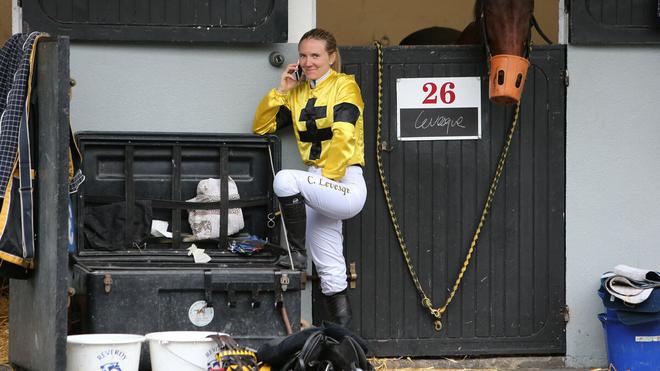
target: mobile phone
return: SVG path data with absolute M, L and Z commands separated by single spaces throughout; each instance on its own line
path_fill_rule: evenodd
M 304 73 L 302 67 L 298 64 L 295 71 L 293 73 L 294 79 L 297 81 L 303 80 L 304 78 Z

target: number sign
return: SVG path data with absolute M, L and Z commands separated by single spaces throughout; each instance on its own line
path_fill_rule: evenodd
M 397 79 L 397 138 L 403 141 L 479 139 L 481 135 L 481 77 L 468 77 L 436 78 L 407 78 Z

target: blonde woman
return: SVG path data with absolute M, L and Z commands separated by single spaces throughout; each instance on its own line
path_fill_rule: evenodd
M 367 194 L 362 169 L 364 165 L 363 118 L 364 105 L 359 88 L 353 76 L 341 73 L 339 52 L 333 34 L 321 29 L 312 29 L 303 35 L 298 45 L 299 63 L 287 65 L 281 76 L 279 86 L 269 91 L 258 106 L 253 124 L 253 131 L 258 134 L 272 133 L 279 129 L 292 126 L 302 160 L 309 166 L 307 171 L 293 170 L 282 170 L 276 174 L 273 186 L 281 205 L 295 269 L 306 269 L 306 252 L 309 251 L 319 274 L 327 308 L 336 323 L 345 326 L 351 321 L 351 308 L 346 294 L 347 284 L 346 267 L 343 250 L 342 220 L 355 216 L 363 209 Z M 290 267 L 288 256 L 283 256 L 278 263 L 281 267 Z

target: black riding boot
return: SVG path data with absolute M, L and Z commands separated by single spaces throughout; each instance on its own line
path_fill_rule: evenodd
M 280 207 L 284 217 L 284 221 L 287 232 L 287 236 L 291 251 L 291 255 L 295 269 L 302 270 L 306 270 L 307 258 L 305 247 L 306 223 L 306 213 L 304 199 L 300 193 L 295 195 L 279 198 Z M 291 264 L 288 254 L 280 257 L 276 265 L 291 269 Z
M 348 326 L 350 322 L 352 317 L 352 313 L 350 303 L 347 294 L 347 289 L 332 295 L 324 295 L 326 306 L 327 309 L 332 318 L 332 322 L 336 323 L 344 327 Z

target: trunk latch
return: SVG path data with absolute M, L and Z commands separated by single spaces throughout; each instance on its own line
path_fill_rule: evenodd
M 290 280 L 287 273 L 283 273 L 280 278 L 280 282 L 281 288 L 283 292 L 287 291 L 288 287 L 289 283 L 290 285 Z

